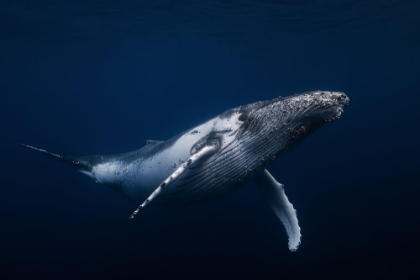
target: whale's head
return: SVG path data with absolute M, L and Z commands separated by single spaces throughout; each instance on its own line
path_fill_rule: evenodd
M 349 99 L 343 92 L 319 91 L 314 91 L 286 97 L 280 97 L 270 100 L 254 103 L 241 107 L 239 119 L 243 122 L 241 126 L 238 130 L 237 138 L 240 142 L 247 143 L 247 147 L 254 153 L 264 158 L 266 162 L 270 162 L 281 153 L 294 145 L 325 124 L 339 118 L 345 106 L 349 104 Z
M 256 110 L 253 115 L 261 117 L 265 120 L 265 125 L 269 124 L 275 127 L 268 133 L 281 134 L 277 137 L 288 139 L 289 146 L 302 140 L 307 136 L 325 124 L 339 118 L 343 112 L 343 108 L 349 104 L 349 98 L 342 92 L 318 91 L 314 91 L 282 98 L 278 98 L 268 102 Z M 288 137 L 279 136 L 284 135 Z
M 253 103 L 233 108 L 202 124 L 175 138 L 178 144 L 177 149 L 190 149 L 190 154 L 193 155 L 206 146 L 212 146 L 217 147 L 218 153 L 214 154 L 212 161 L 218 159 L 222 161 L 228 157 L 233 160 L 232 165 L 237 164 L 245 167 L 246 176 L 241 174 L 242 179 L 259 171 L 281 154 L 325 124 L 339 118 L 345 106 L 349 104 L 349 98 L 342 92 L 314 91 L 286 97 L 280 97 L 270 100 Z

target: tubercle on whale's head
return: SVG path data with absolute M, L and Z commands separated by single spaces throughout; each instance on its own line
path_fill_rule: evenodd
M 340 117 L 344 107 L 349 104 L 349 98 L 343 92 L 321 91 L 314 91 L 285 97 L 280 97 L 270 100 L 251 104 L 247 106 L 248 110 L 244 116 L 244 121 L 242 133 L 252 133 L 260 138 L 271 138 L 281 140 L 285 146 L 289 146 L 303 139 L 325 123 L 330 122 Z
M 342 112 L 344 107 L 348 105 L 350 100 L 344 92 L 320 91 L 314 91 L 288 97 L 284 99 L 283 103 L 287 108 L 290 115 L 289 117 L 299 121 L 302 119 L 309 119 L 315 122 L 326 123 L 339 118 Z

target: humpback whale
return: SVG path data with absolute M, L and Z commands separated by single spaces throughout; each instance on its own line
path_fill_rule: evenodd
M 20 145 L 45 154 L 73 166 L 83 173 L 91 177 L 98 183 L 106 185 L 116 190 L 132 200 L 142 204 L 130 216 L 131 220 L 142 209 L 152 202 L 163 205 L 179 205 L 197 203 L 214 199 L 223 195 L 250 179 L 257 184 L 264 198 L 285 227 L 288 238 L 288 247 L 292 251 L 297 249 L 301 241 L 301 236 L 296 211 L 286 196 L 284 188 L 265 168 L 283 153 L 325 124 L 339 118 L 345 106 L 349 104 L 349 99 L 343 92 L 319 91 L 312 91 L 285 97 L 278 97 L 271 100 L 257 102 L 230 109 L 219 115 L 166 141 L 148 140 L 143 148 L 122 154 L 75 157 L 63 156 L 24 144 Z

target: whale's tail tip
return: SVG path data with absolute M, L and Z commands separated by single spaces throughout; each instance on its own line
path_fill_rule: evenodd
M 18 145 L 25 147 L 29 149 L 35 150 L 41 152 L 46 152 L 45 150 L 37 148 L 36 147 L 21 143 L 15 143 Z
M 41 149 L 36 147 L 21 143 L 17 143 L 17 145 L 33 150 L 53 158 L 71 165 L 81 170 L 90 171 L 92 167 L 90 164 L 83 160 L 81 160 L 75 157 L 71 157 L 59 155 L 48 151 L 44 149 Z
M 52 153 L 44 149 L 41 149 L 36 147 L 21 143 L 16 143 L 19 145 L 26 148 L 36 151 L 49 156 L 55 158 L 59 160 L 63 160 L 67 162 L 67 161 L 71 159 L 57 154 Z

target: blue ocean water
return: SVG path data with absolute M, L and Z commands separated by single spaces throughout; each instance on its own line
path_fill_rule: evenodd
M 321 277 L 335 279 L 383 279 L 390 276 L 404 278 L 420 276 L 416 266 L 419 256 L 419 178 L 420 8 L 419 1 L 308 0 L 304 1 L 246 0 L 225 1 L 55 0 L 0 0 L 0 63 L 1 123 L 0 272 L 2 279 L 41 278 L 45 279 L 170 277 L 209 278 L 288 278 Z M 16 146 L 21 142 L 66 155 L 112 154 L 138 149 L 149 139 L 165 140 L 230 108 L 243 104 L 316 89 L 344 91 L 352 100 L 339 120 L 325 126 L 267 168 L 284 185 L 289 198 L 297 210 L 303 237 L 299 250 L 292 253 L 287 249 L 287 237 L 281 224 L 266 204 L 253 183 L 249 182 L 229 195 L 211 203 L 172 208 L 151 205 L 130 223 L 127 218 L 137 205 L 114 191 L 95 183 L 65 165 Z

